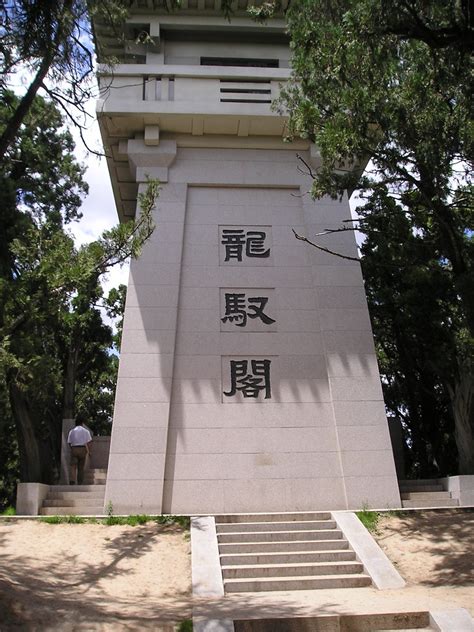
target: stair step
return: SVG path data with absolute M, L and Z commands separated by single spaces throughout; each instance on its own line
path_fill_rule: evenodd
M 356 557 L 352 550 L 329 550 L 327 551 L 318 551 L 296 552 L 289 553 L 285 552 L 270 553 L 240 554 L 225 554 L 220 556 L 221 566 L 240 565 L 271 564 L 289 564 L 307 562 L 316 562 L 355 561 Z
M 417 492 L 402 492 L 401 495 L 402 500 L 412 500 L 435 499 L 440 499 L 451 498 L 451 493 L 446 491 L 428 492 L 421 492 L 415 491 Z
M 105 485 L 86 485 L 54 485 L 50 486 L 50 492 L 71 492 L 69 491 L 79 492 L 98 491 L 102 489 L 105 493 Z
M 414 487 L 407 485 L 400 485 L 399 489 L 401 493 L 405 493 L 432 492 L 444 492 L 444 487 L 440 484 L 433 485 L 418 485 Z
M 90 505 L 92 506 L 70 507 L 44 507 L 40 508 L 40 515 L 77 515 L 82 516 L 89 515 L 93 516 L 98 515 L 104 515 L 104 509 L 103 505 Z
M 94 497 L 94 498 L 68 499 L 50 499 L 46 498 L 43 502 L 43 507 L 74 507 L 81 508 L 85 506 L 87 507 L 93 505 L 104 504 L 100 501 L 104 499 Z
M 373 585 L 369 576 L 360 574 L 362 575 L 337 575 L 288 577 L 268 578 L 259 578 L 245 579 L 241 578 L 224 580 L 224 584 L 225 592 L 246 592 L 279 591 L 349 588 L 362 587 Z
M 301 563 L 285 564 L 222 566 L 222 574 L 224 579 L 247 578 L 258 578 L 289 577 L 306 576 L 346 575 L 363 573 L 363 565 L 358 562 L 335 562 L 313 563 L 299 562 Z
M 92 498 L 103 499 L 105 494 L 104 490 L 100 491 L 78 492 L 73 492 L 69 491 L 65 492 L 49 492 L 47 498 L 49 500 L 58 500 L 62 499 L 66 500 L 77 499 L 90 499 Z
M 437 485 L 441 484 L 439 479 L 404 479 L 404 480 L 398 480 L 399 486 L 406 486 L 413 487 L 429 485 Z
M 322 530 L 310 531 L 285 531 L 249 532 L 227 533 L 217 535 L 219 543 L 242 542 L 240 543 L 251 542 L 283 541 L 302 540 L 335 539 L 342 538 L 342 532 L 336 529 Z
M 402 500 L 402 508 L 431 508 L 454 507 L 459 506 L 458 499 L 447 498 L 442 500 L 431 499 L 409 500 Z
M 242 514 L 225 514 L 215 516 L 216 523 L 239 523 L 262 522 L 289 522 L 298 521 L 296 522 L 308 521 L 330 520 L 332 515 L 328 512 L 297 512 L 295 513 L 264 513 Z
M 307 551 L 312 552 L 316 551 L 337 550 L 347 550 L 349 546 L 347 540 L 342 538 L 340 533 L 339 539 L 304 540 L 255 542 L 241 542 L 223 543 L 219 542 L 219 551 L 221 555 L 228 554 L 265 554 L 280 553 L 290 554 L 296 552 L 303 552 Z
M 336 528 L 336 522 L 331 520 L 312 521 L 307 521 L 298 522 L 264 522 L 258 523 L 254 522 L 242 523 L 216 523 L 216 529 L 218 534 L 225 533 L 259 532 L 282 531 L 310 531 L 324 529 L 324 530 Z

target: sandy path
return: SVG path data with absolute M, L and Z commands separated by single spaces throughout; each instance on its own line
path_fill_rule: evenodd
M 158 630 L 157 622 L 178 621 L 191 617 L 190 595 L 191 583 L 189 536 L 181 528 L 173 526 L 159 526 L 153 523 L 137 527 L 91 524 L 71 525 L 65 524 L 51 525 L 34 521 L 20 521 L 13 523 L 0 523 L 0 630 L 20 629 L 25 630 L 134 630 L 148 628 Z
M 437 510 L 429 511 L 405 512 L 401 515 L 385 516 L 380 519 L 376 539 L 381 547 L 406 581 L 408 586 L 437 587 L 463 586 L 471 589 L 473 598 L 470 606 L 474 609 L 474 511 Z
M 108 526 L 94 524 L 68 525 L 50 525 L 35 521 L 0 521 L 0 632 L 20 631 L 57 632 L 81 631 L 114 632 L 142 630 L 173 631 L 173 623 L 191 617 L 192 611 L 198 616 L 246 618 L 300 616 L 319 614 L 401 611 L 465 607 L 474 615 L 474 511 L 429 511 L 382 517 L 377 540 L 408 583 L 405 589 L 379 592 L 374 588 L 347 590 L 296 591 L 291 593 L 234 594 L 221 599 L 191 600 L 190 537 L 181 528 L 158 526 L 153 523 L 140 527 Z

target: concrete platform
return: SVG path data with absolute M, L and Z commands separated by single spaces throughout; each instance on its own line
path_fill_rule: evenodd
M 417 586 L 394 590 L 380 591 L 372 587 L 355 588 L 350 590 L 324 589 L 293 592 L 262 592 L 257 594 L 239 593 L 228 594 L 225 598 L 212 600 L 194 600 L 193 619 L 197 632 L 234 632 L 233 621 L 249 619 L 276 619 L 314 617 L 318 618 L 348 616 L 398 614 L 420 612 L 428 612 L 437 616 L 440 621 L 439 626 L 430 620 L 429 630 L 440 632 L 474 632 L 474 626 L 470 613 L 462 607 L 471 601 L 469 589 L 454 587 L 450 590 L 448 598 L 444 589 Z M 369 632 L 370 628 L 364 627 L 362 632 Z

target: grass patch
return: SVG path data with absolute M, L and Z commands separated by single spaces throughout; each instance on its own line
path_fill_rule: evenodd
M 363 510 L 356 512 L 357 516 L 362 523 L 370 533 L 376 533 L 380 516 L 379 512 L 374 511 L 364 508 Z
M 84 517 L 73 515 L 66 516 L 60 515 L 55 515 L 51 516 L 45 516 L 40 518 L 40 521 L 49 524 L 84 524 L 88 522 L 95 521 L 94 519 L 89 519 Z
M 119 516 L 110 515 L 103 521 L 107 526 L 120 525 L 134 526 L 143 525 L 154 519 L 150 516 L 146 515 L 141 515 Z
M 105 519 L 99 520 L 91 518 L 73 515 L 67 516 L 60 515 L 46 516 L 40 518 L 40 521 L 49 524 L 75 524 L 96 523 L 103 524 L 107 526 L 132 526 L 132 527 L 144 525 L 150 522 L 154 522 L 160 525 L 176 525 L 186 530 L 190 529 L 190 518 L 186 516 L 176 516 L 170 515 L 152 516 L 143 514 L 139 515 L 120 516 L 116 516 L 111 513 Z
M 1 514 L 1 516 L 15 516 L 16 514 L 16 509 L 12 506 L 8 506 Z
M 175 524 L 185 529 L 190 530 L 190 517 L 188 516 L 164 515 L 155 517 L 155 519 L 158 524 L 166 525 L 170 525 Z
M 119 525 L 136 526 L 145 524 L 149 522 L 155 522 L 160 525 L 176 525 L 186 529 L 190 529 L 190 518 L 186 516 L 163 515 L 159 516 L 140 515 L 120 516 L 116 516 L 111 514 L 103 521 L 107 526 Z
M 177 632 L 193 632 L 193 624 L 191 619 L 186 619 L 181 622 L 177 628 Z

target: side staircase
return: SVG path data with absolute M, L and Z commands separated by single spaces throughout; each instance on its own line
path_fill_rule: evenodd
M 107 470 L 102 468 L 92 468 L 85 471 L 84 485 L 58 485 L 50 486 L 48 494 L 40 510 L 40 515 L 100 515 L 104 514 L 104 508 L 105 486 Z
M 453 507 L 459 506 L 459 500 L 452 497 L 451 492 L 445 490 L 443 484 L 437 479 L 419 479 L 417 480 L 400 480 L 399 485 L 402 503 L 402 507 L 407 508 L 417 508 L 428 507 L 432 508 Z
M 328 512 L 311 513 L 289 513 L 224 515 L 215 517 L 219 552 L 225 592 L 286 591 L 331 588 L 348 588 L 369 586 L 372 582 L 346 540 Z

